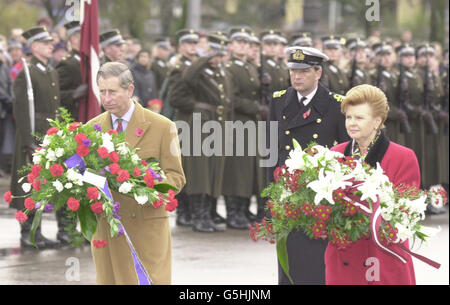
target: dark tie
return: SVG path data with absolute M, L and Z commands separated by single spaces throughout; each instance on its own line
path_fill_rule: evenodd
M 122 123 L 123 119 L 119 118 L 117 120 L 116 118 L 117 126 L 116 131 L 119 133 L 123 131 L 123 128 Z
M 300 100 L 301 107 L 302 107 L 306 106 L 304 105 L 304 101 L 307 100 L 307 97 L 302 97 Z

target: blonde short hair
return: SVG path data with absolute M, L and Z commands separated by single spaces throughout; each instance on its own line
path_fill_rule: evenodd
M 382 90 L 374 86 L 366 84 L 364 84 L 352 88 L 348 91 L 342 102 L 341 107 L 341 111 L 344 115 L 348 106 L 354 106 L 363 104 L 367 104 L 371 107 L 372 111 L 374 117 L 380 117 L 382 120 L 380 127 L 380 129 L 385 128 L 384 123 L 387 118 L 389 110 L 388 102 L 386 96 Z

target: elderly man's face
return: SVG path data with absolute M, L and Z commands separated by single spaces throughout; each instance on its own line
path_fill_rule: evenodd
M 129 109 L 131 105 L 131 98 L 133 94 L 134 89 L 134 85 L 130 84 L 127 88 L 122 88 L 118 77 L 112 77 L 104 78 L 100 77 L 98 80 L 98 85 L 100 93 L 100 97 L 102 104 L 105 109 L 119 118 L 126 114 Z

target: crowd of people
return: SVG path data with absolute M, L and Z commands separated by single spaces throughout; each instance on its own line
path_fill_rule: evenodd
M 226 31 L 204 32 L 188 29 L 179 30 L 175 37 L 161 37 L 149 43 L 122 34 L 114 28 L 100 33 L 101 62 L 123 62 L 131 69 L 134 81 L 134 94 L 141 105 L 172 120 L 185 122 L 192 127 L 195 113 L 200 113 L 202 122 L 215 121 L 222 126 L 228 121 L 247 123 L 270 119 L 270 108 L 273 99 L 282 96 L 291 85 L 288 52 L 292 47 L 314 48 L 323 52 L 328 60 L 323 62 L 320 83 L 329 90 L 338 102 L 352 87 L 364 84 L 371 84 L 381 89 L 387 97 L 390 110 L 385 123 L 387 138 L 414 150 L 420 164 L 422 188 L 441 183 L 448 189 L 448 105 L 449 99 L 448 62 L 448 49 L 444 51 L 439 43 L 414 41 L 408 31 L 400 39 L 382 38 L 377 31 L 367 38 L 332 35 L 313 37 L 308 33 L 295 33 L 289 37 L 277 30 L 267 30 L 257 33 L 247 26 L 230 28 Z M 27 87 L 26 79 L 21 72 L 26 61 L 31 74 L 38 74 L 39 83 L 33 84 L 35 108 L 36 132 L 46 132 L 46 117 L 53 117 L 58 106 L 65 106 L 74 118 L 78 120 L 78 101 L 87 95 L 88 87 L 81 83 L 79 50 L 80 38 L 80 24 L 71 22 L 55 30 L 45 19 L 36 26 L 25 31 L 14 29 L 8 39 L 0 35 L 0 176 L 11 174 L 12 188 L 16 194 L 24 193 L 16 181 L 20 178 L 16 171 L 29 160 L 30 154 L 38 143 L 30 136 L 30 126 L 18 122 L 29 122 Z M 182 161 L 187 183 L 178 196 L 177 225 L 190 226 L 196 231 L 209 232 L 222 231 L 229 228 L 246 230 L 253 221 L 260 221 L 265 215 L 265 200 L 260 195 L 270 178 L 270 171 L 260 166 L 261 155 L 252 156 L 246 149 L 244 155 L 221 156 L 183 155 Z M 65 243 L 69 240 L 64 231 L 67 222 L 61 212 L 58 218 L 58 243 Z M 29 232 L 33 217 L 22 226 L 22 246 L 29 246 Z M 226 217 L 217 213 L 217 198 L 224 196 L 226 208 Z M 56 243 L 43 237 L 38 229 L 36 239 L 40 246 L 52 246 Z M 310 141 L 326 136 L 312 129 Z M 15 199 L 12 208 L 23 209 L 23 199 Z M 250 205 L 253 195 L 257 203 L 256 215 L 251 212 Z M 286 138 L 287 143 L 292 139 L 287 129 L 279 136 Z M 329 123 L 324 119 L 317 119 L 316 125 Z M 281 148 L 289 152 L 291 146 L 287 144 Z M 205 140 L 213 131 L 201 135 Z

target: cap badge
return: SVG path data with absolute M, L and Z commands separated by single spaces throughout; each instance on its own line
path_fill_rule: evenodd
M 303 50 L 296 50 L 296 51 L 293 55 L 293 59 L 296 60 L 297 60 L 301 61 L 305 59 L 305 57 L 302 51 Z

